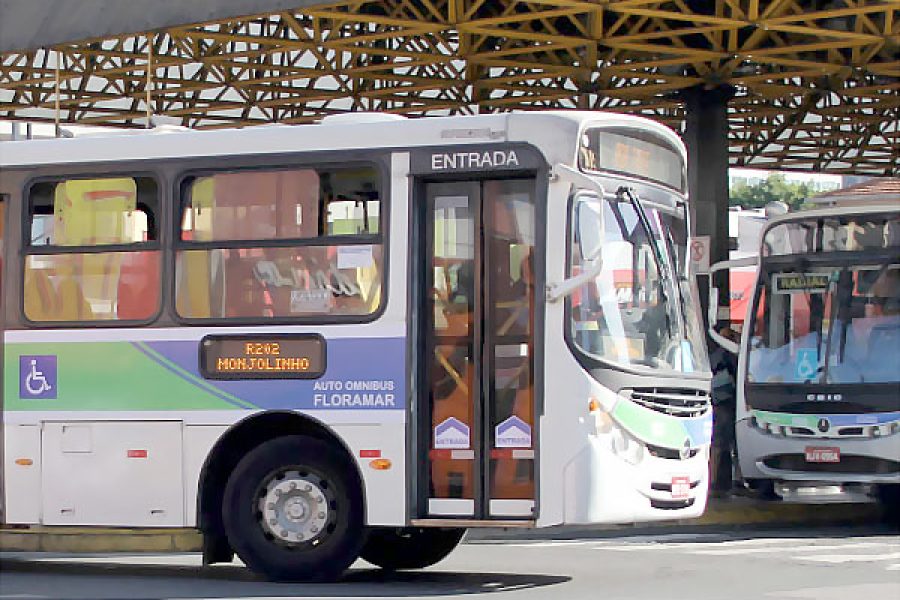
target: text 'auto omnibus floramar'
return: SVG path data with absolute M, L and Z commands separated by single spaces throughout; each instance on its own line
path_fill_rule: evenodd
M 741 477 L 755 487 L 769 488 L 785 500 L 803 502 L 870 501 L 878 497 L 896 503 L 900 477 L 900 238 L 900 213 L 896 200 L 807 210 L 772 219 L 762 233 L 757 279 L 739 348 L 736 441 Z
M 673 132 L 653 122 L 626 116 L 568 112 L 417 119 L 361 114 L 326 118 L 322 124 L 205 132 L 177 131 L 3 144 L 2 152 L 3 262 L 3 520 L 13 526 L 175 527 L 200 530 L 205 562 L 229 561 L 235 552 L 247 565 L 273 579 L 333 579 L 358 557 L 390 569 L 431 565 L 451 551 L 468 527 L 650 521 L 698 516 L 705 509 L 711 424 L 708 363 L 692 285 L 685 274 L 687 204 L 684 147 Z

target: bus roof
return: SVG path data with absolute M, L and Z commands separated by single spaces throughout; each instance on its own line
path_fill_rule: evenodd
M 572 164 L 577 153 L 577 134 L 588 125 L 631 127 L 651 131 L 668 141 L 684 155 L 684 145 L 676 134 L 665 126 L 645 118 L 615 113 L 579 111 L 525 111 L 484 115 L 416 118 L 405 118 L 387 114 L 353 113 L 325 118 L 322 123 L 307 125 L 268 125 L 241 129 L 195 130 L 171 127 L 135 131 L 131 136 L 114 131 L 109 135 L 92 134 L 78 137 L 0 142 L 0 166 L 8 168 L 56 164 L 78 164 L 98 162 L 211 156 L 361 149 L 372 148 L 400 148 L 512 142 L 527 142 L 541 148 L 550 163 L 561 162 Z M 548 121 L 553 122 L 554 127 L 539 126 Z M 570 141 L 562 145 L 560 135 Z

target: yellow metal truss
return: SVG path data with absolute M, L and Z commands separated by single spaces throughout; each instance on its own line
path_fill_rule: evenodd
M 900 0 L 356 0 L 327 3 L 299 10 L 182 26 L 0 56 L 0 118 L 55 120 L 67 123 L 141 126 L 148 111 L 177 119 L 186 126 L 201 128 L 309 122 L 328 114 L 347 111 L 383 111 L 414 116 L 545 108 L 619 111 L 650 116 L 678 129 L 684 125 L 680 89 L 731 85 L 731 165 L 870 174 L 900 175 Z

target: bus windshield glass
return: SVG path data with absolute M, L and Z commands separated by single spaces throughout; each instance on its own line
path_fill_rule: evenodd
M 583 229 L 576 219 L 601 212 L 577 210 L 580 202 L 602 203 L 604 235 L 601 255 L 602 267 L 597 276 L 574 292 L 568 300 L 569 334 L 577 349 L 596 359 L 631 367 L 645 367 L 688 373 L 709 371 L 697 317 L 683 296 L 690 288 L 678 275 L 672 232 L 676 228 L 675 218 L 621 195 L 614 200 L 576 197 L 572 215 L 570 276 L 591 270 L 591 262 L 582 256 L 578 232 Z
M 763 279 L 755 309 L 755 323 L 749 349 L 747 379 L 749 383 L 805 383 L 828 384 L 881 383 L 897 382 L 900 378 L 897 362 L 900 345 L 900 257 L 882 259 L 845 261 L 843 265 L 809 266 L 799 271 L 795 268 L 769 270 Z
M 763 257 L 808 254 L 819 254 L 831 252 L 852 252 L 900 249 L 900 216 L 896 212 L 890 214 L 826 216 L 821 218 L 785 222 L 774 226 L 766 232 L 762 250 Z

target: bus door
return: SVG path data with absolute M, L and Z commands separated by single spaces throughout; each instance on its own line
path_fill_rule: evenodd
M 420 472 L 425 518 L 489 519 L 494 518 L 535 518 L 535 452 L 537 439 L 534 416 L 534 259 L 535 245 L 534 178 L 426 184 L 425 193 L 425 291 L 422 311 L 423 349 L 420 394 L 420 448 L 427 446 L 427 459 Z
M 5 280 L 7 263 L 5 253 L 5 235 L 6 213 L 8 204 L 6 195 L 0 194 L 0 524 L 6 523 L 5 498 L 4 461 L 5 442 L 4 427 L 4 370 L 5 322 L 6 302 L 5 297 L 6 289 Z

